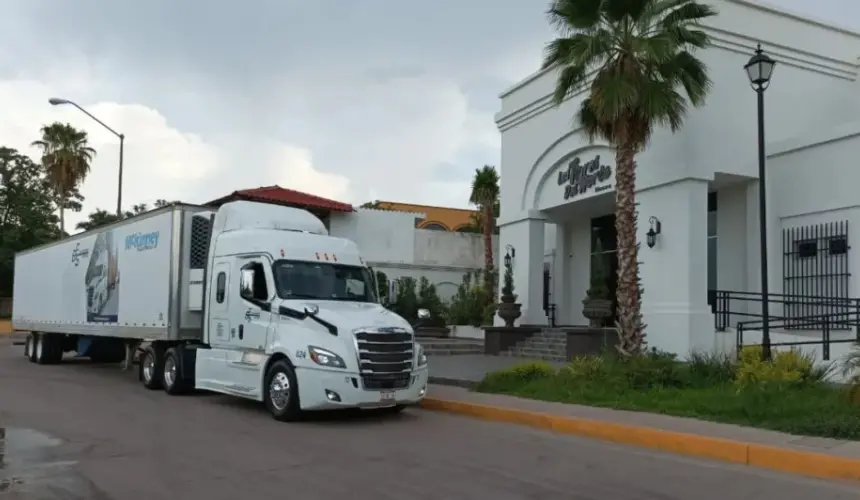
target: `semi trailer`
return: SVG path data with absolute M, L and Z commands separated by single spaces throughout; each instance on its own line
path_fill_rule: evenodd
M 197 390 L 212 391 L 263 402 L 275 420 L 293 421 L 305 411 L 351 408 L 400 410 L 420 402 L 427 392 L 428 362 L 409 322 L 379 304 L 375 278 L 352 241 L 331 236 L 321 220 L 305 210 L 237 200 L 215 208 L 177 203 L 16 254 L 13 300 L 13 329 L 26 333 L 25 354 L 35 364 L 58 364 L 69 351 L 100 362 L 131 362 L 132 353 L 138 353 L 138 378 L 144 387 L 177 395 Z

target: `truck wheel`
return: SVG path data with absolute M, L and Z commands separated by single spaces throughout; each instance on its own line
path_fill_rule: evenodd
M 30 362 L 34 362 L 35 358 L 34 357 L 34 336 L 35 334 L 31 332 L 26 336 L 24 351 L 24 355 Z
M 162 389 L 163 384 L 164 362 L 164 350 L 150 346 L 145 349 L 139 363 L 139 379 L 147 389 L 154 390 Z
M 39 364 L 57 364 L 61 363 L 64 349 L 62 335 L 48 333 L 39 335 L 39 344 L 40 348 L 37 352 L 37 358 L 36 362 Z
M 163 379 L 163 384 L 165 392 L 171 395 L 177 395 L 186 394 L 190 391 L 189 380 L 182 376 L 182 356 L 179 347 L 174 347 L 167 350 L 164 356 Z
M 298 420 L 301 416 L 297 381 L 293 367 L 287 361 L 282 359 L 274 362 L 268 369 L 265 377 L 264 396 L 265 405 L 275 420 L 287 422 Z

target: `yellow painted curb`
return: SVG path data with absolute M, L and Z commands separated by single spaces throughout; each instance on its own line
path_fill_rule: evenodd
M 628 425 L 570 417 L 565 417 L 527 411 L 425 397 L 421 405 L 425 409 L 460 414 L 492 421 L 511 423 L 566 434 L 594 438 L 612 442 L 657 449 L 674 453 L 760 467 L 825 479 L 860 480 L 860 460 L 730 440 Z

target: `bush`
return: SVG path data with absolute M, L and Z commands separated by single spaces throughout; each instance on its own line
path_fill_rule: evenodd
M 398 284 L 396 295 L 387 307 L 411 323 L 417 322 L 417 313 L 419 309 L 427 309 L 432 317 L 423 324 L 429 326 L 444 326 L 448 315 L 444 304 L 437 294 L 435 285 L 431 283 L 424 276 L 417 281 L 411 277 L 401 277 L 396 280 Z
M 492 323 L 492 317 L 495 312 L 495 306 L 483 286 L 482 273 L 478 272 L 464 274 L 461 282 L 456 293 L 448 306 L 449 314 L 449 323 L 455 325 L 469 325 L 478 327 Z
M 494 390 L 501 390 L 512 385 L 526 384 L 532 381 L 551 378 L 556 375 L 557 371 L 552 365 L 546 362 L 537 361 L 539 362 L 525 362 L 516 364 L 509 368 L 487 374 L 479 385 L 479 390 L 484 390 L 490 392 L 495 392 Z
M 822 372 L 815 368 L 814 357 L 807 355 L 796 349 L 785 350 L 781 351 L 773 350 L 771 362 L 762 361 L 762 346 L 747 346 L 742 348 L 734 382 L 741 390 L 773 383 L 780 384 L 796 384 L 821 381 Z
M 749 348 L 742 351 L 742 359 L 737 362 L 725 355 L 692 354 L 688 362 L 678 362 L 674 355 L 652 350 L 640 356 L 625 358 L 609 356 L 580 356 L 556 371 L 548 362 L 522 363 L 512 368 L 487 375 L 478 387 L 479 391 L 505 394 L 542 400 L 675 415 L 768 429 L 795 434 L 839 438 L 860 439 L 860 410 L 848 400 L 852 390 L 818 382 L 827 368 L 815 368 L 812 358 L 797 351 L 775 351 L 772 363 L 761 363 L 761 348 Z

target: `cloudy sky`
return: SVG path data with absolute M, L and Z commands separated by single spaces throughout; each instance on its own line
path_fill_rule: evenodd
M 28 146 L 42 125 L 59 119 L 88 130 L 98 155 L 83 189 L 86 210 L 115 207 L 118 141 L 72 107 L 52 107 L 46 102 L 51 95 L 74 100 L 126 136 L 124 205 L 164 198 L 201 203 L 238 189 L 275 184 L 355 203 L 378 199 L 467 207 L 469 180 L 476 166 L 499 163 L 499 136 L 493 121 L 499 92 L 538 68 L 542 46 L 552 35 L 544 20 L 544 0 L 399 0 L 147 0 L 0 0 L 4 20 L 0 36 L 0 144 L 36 154 Z M 860 3 L 855 0 L 771 0 L 799 12 L 860 27 Z

